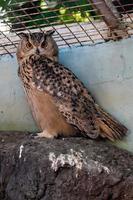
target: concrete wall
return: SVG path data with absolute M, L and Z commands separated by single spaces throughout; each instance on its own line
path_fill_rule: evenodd
M 83 81 L 86 86 L 91 92 L 99 104 L 123 123 L 128 127 L 131 133 L 119 144 L 123 147 L 133 151 L 133 121 L 132 123 L 133 117 L 133 38 L 122 40 L 123 41 L 99 44 L 92 46 L 88 46 L 69 49 L 64 49 L 60 50 L 60 62 L 67 66 Z M 9 55 L 5 55 L 0 57 L 0 130 L 21 130 L 36 131 L 37 129 L 30 113 L 29 107 L 28 107 L 20 81 L 17 76 L 17 69 L 18 67 L 15 54 L 12 59 Z

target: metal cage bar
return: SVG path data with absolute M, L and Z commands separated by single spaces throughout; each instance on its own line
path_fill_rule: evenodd
M 0 16 L 0 54 L 10 54 L 16 51 L 16 48 L 19 41 L 18 33 L 22 31 L 30 32 L 41 31 L 45 31 L 51 29 L 51 28 L 55 30 L 54 38 L 60 48 L 64 47 L 79 46 L 94 44 L 100 42 L 104 42 L 108 39 L 112 39 L 112 37 L 108 35 L 108 31 L 112 28 L 104 20 L 105 17 L 103 12 L 99 14 L 98 6 L 104 2 L 105 4 L 107 0 L 89 0 L 78 1 L 76 0 L 62 0 L 64 1 L 56 0 L 51 1 L 56 3 L 55 5 L 50 4 L 50 1 L 40 0 L 30 0 L 24 1 L 11 0 L 9 4 L 5 9 Z M 123 4 L 123 0 L 109 0 L 113 5 L 121 18 L 117 18 L 118 21 L 124 23 L 133 23 L 133 1 Z M 133 34 L 132 25 L 127 32 L 128 37 Z M 115 35 L 116 39 L 119 37 Z

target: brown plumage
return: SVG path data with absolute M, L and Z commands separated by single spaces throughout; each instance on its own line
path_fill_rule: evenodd
M 39 135 L 41 137 L 47 137 L 51 138 L 57 136 L 61 134 L 65 136 L 74 135 L 77 133 L 81 132 L 82 134 L 91 138 L 97 138 L 100 134 L 100 136 L 105 137 L 111 140 L 119 139 L 127 133 L 127 128 L 120 123 L 111 116 L 102 110 L 95 102 L 88 91 L 80 80 L 68 69 L 62 65 L 58 61 L 58 49 L 56 44 L 52 37 L 52 31 L 47 31 L 49 32 L 43 33 L 21 34 L 22 39 L 19 44 L 17 52 L 17 56 L 19 64 L 19 75 L 23 83 L 33 115 L 42 131 Z

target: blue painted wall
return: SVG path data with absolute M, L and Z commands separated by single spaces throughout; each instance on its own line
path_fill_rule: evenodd
M 126 139 L 119 143 L 121 146 L 130 150 L 133 151 L 133 108 L 133 38 L 128 39 L 117 42 L 112 42 L 83 47 L 73 48 L 64 49 L 60 50 L 60 62 L 67 66 L 81 79 L 100 105 L 113 115 L 128 127 L 130 131 L 130 133 Z M 30 113 L 30 111 L 25 98 L 21 84 L 17 76 L 17 69 L 18 67 L 15 55 L 12 59 L 11 57 L 6 55 L 7 56 L 1 56 L 0 61 L 0 77 L 1 75 L 0 84 L 0 130 L 25 130 L 32 131 L 37 129 Z

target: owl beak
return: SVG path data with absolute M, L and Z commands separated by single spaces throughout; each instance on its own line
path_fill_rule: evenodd
M 39 49 L 37 47 L 36 52 L 36 54 L 39 55 L 40 53 Z

